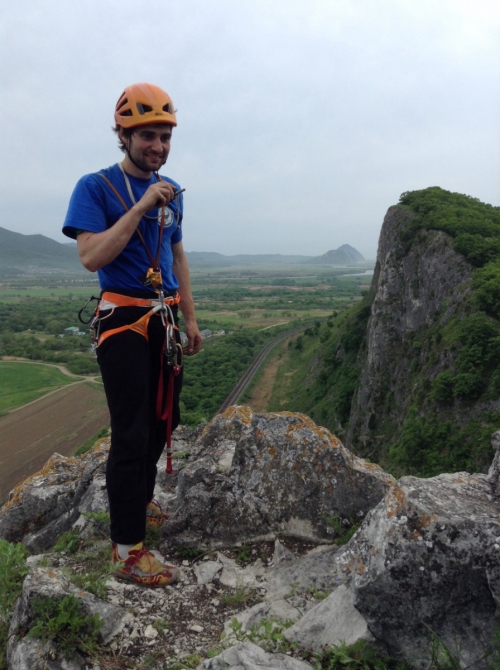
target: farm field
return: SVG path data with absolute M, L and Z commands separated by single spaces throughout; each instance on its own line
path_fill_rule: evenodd
M 0 416 L 6 412 L 36 400 L 42 396 L 61 387 L 75 382 L 79 378 L 68 376 L 55 367 L 33 363 L 11 362 L 1 361 L 0 366 Z
M 96 384 L 83 383 L 64 387 L 54 393 L 31 404 L 0 417 L 0 502 L 5 501 L 10 490 L 21 481 L 41 468 L 50 456 L 55 452 L 65 456 L 71 456 L 77 448 L 103 428 L 109 426 L 109 417 L 103 388 Z

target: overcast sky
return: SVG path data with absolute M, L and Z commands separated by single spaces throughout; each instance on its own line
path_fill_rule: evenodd
M 368 258 L 374 258 L 383 217 L 402 192 L 437 185 L 500 206 L 499 142 L 500 138 L 500 3 L 496 0 L 104 0 L 4 0 L 0 11 L 2 63 L 0 86 L 1 130 L 1 227 L 26 234 L 39 233 L 67 242 L 60 232 L 70 195 L 78 178 L 121 160 L 111 129 L 115 104 L 125 85 L 148 80 L 169 92 L 178 111 L 170 157 L 163 171 L 185 187 L 184 247 L 189 251 L 217 251 L 221 253 L 277 253 L 319 255 L 348 242 Z

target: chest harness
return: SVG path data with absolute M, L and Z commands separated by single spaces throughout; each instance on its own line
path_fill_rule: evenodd
M 160 260 L 165 219 L 165 206 L 163 206 L 161 217 L 158 245 L 155 258 L 151 253 L 138 226 L 136 231 L 144 247 L 151 266 L 147 271 L 144 280 L 145 285 L 150 285 L 158 295 L 158 299 L 141 299 L 106 291 L 102 294 L 90 325 L 94 352 L 101 343 L 110 337 L 129 330 L 136 332 L 149 341 L 148 328 L 151 317 L 159 314 L 165 329 L 165 340 L 162 347 L 160 369 L 156 403 L 156 418 L 167 421 L 166 440 L 166 450 L 167 456 L 166 473 L 173 474 L 171 441 L 174 392 L 174 377 L 179 374 L 183 365 L 183 353 L 181 345 L 175 341 L 174 331 L 179 329 L 175 324 L 171 307 L 180 303 L 181 298 L 178 293 L 174 296 L 165 296 L 163 291 Z M 133 323 L 99 333 L 100 322 L 110 316 L 117 307 L 150 307 L 149 311 Z M 127 213 L 130 209 L 112 183 L 103 174 L 99 174 L 113 192 Z M 127 188 L 132 204 L 136 203 L 129 180 L 121 164 L 118 164 L 124 175 Z M 170 371 L 167 388 L 166 397 L 164 391 L 164 366 Z M 106 316 L 101 317 L 100 312 L 111 310 Z M 145 215 L 149 219 L 158 218 Z M 158 179 L 162 180 L 158 173 Z

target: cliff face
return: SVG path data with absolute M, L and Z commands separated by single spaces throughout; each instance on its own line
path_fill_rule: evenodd
M 485 423 L 485 416 L 500 412 L 500 402 L 490 394 L 486 397 L 448 397 L 444 403 L 435 390 L 443 372 L 455 373 L 462 346 L 460 328 L 473 312 L 471 280 L 474 269 L 465 258 L 454 250 L 453 238 L 442 231 L 422 228 L 415 234 L 409 234 L 415 214 L 408 208 L 397 206 L 390 208 L 385 218 L 380 237 L 376 268 L 371 288 L 371 310 L 365 340 L 359 351 L 357 365 L 360 372 L 359 382 L 352 403 L 347 443 L 355 446 L 359 452 L 394 468 L 403 457 L 405 470 L 412 469 L 412 457 L 395 446 L 405 436 L 404 451 L 432 449 L 433 434 L 440 428 L 445 430 L 453 424 L 456 428 L 447 443 L 446 434 L 438 451 L 446 451 L 453 447 L 460 431 L 474 431 L 473 422 Z M 489 458 L 476 455 L 474 466 L 483 469 Z

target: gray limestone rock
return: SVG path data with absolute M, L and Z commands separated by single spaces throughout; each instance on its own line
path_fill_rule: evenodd
M 312 666 L 307 663 L 283 654 L 277 654 L 267 653 L 257 646 L 251 643 L 245 642 L 231 647 L 212 659 L 208 659 L 198 666 L 197 670 L 312 670 Z
M 218 561 L 222 567 L 222 571 L 219 577 L 220 583 L 231 588 L 252 588 L 258 586 L 259 580 L 266 572 L 261 559 L 257 559 L 255 563 L 244 568 L 239 567 L 235 560 L 229 558 L 219 552 L 217 555 Z
M 10 670 L 21 670 L 24 666 L 18 663 L 24 663 L 24 659 L 34 657 L 39 658 L 42 651 L 44 655 L 40 662 L 45 661 L 46 665 L 34 666 L 43 670 L 58 670 L 66 667 L 63 663 L 63 659 L 54 656 L 52 647 L 43 645 L 35 638 L 23 637 L 19 638 L 19 633 L 30 629 L 34 619 L 33 598 L 52 598 L 61 599 L 70 594 L 76 597 L 81 604 L 83 611 L 88 615 L 99 615 L 104 624 L 99 633 L 99 637 L 102 644 L 106 644 L 122 631 L 123 627 L 133 619 L 131 615 L 89 593 L 80 590 L 73 586 L 61 570 L 54 568 L 47 568 L 36 566 L 31 569 L 24 581 L 21 595 L 18 601 L 10 624 L 7 654 Z M 71 663 L 67 668 L 73 670 Z
M 335 588 L 345 581 L 345 577 L 336 562 L 337 546 L 326 546 L 323 551 L 313 551 L 301 558 L 291 561 L 286 561 L 278 565 L 266 575 L 266 586 L 269 599 L 279 599 L 306 593 L 311 589 L 322 591 L 329 591 Z
M 79 516 L 78 506 L 91 486 L 94 477 L 102 467 L 106 460 L 110 442 L 102 439 L 94 448 L 82 457 L 66 458 L 56 453 L 47 462 L 42 469 L 18 485 L 9 495 L 7 502 L 0 510 L 0 538 L 13 542 L 22 542 L 33 552 L 39 552 L 51 548 L 58 537 L 72 526 Z
M 60 656 L 56 646 L 53 641 L 46 642 L 33 638 L 22 638 L 18 642 L 12 649 L 9 659 L 8 670 L 82 670 L 87 666 L 82 656 L 76 654 L 72 659 L 68 660 Z
M 500 431 L 496 431 L 491 438 L 491 445 L 495 452 L 493 460 L 488 473 L 488 482 L 490 486 L 492 495 L 497 495 L 498 491 L 500 476 Z
M 248 542 L 264 539 L 273 539 L 279 534 L 321 541 L 332 538 L 334 533 L 328 521 L 332 516 L 362 517 L 378 503 L 394 480 L 379 467 L 354 456 L 327 430 L 316 425 L 306 415 L 287 413 L 253 414 L 250 408 L 236 406 L 215 417 L 205 429 L 198 446 L 201 457 L 180 472 L 176 504 L 173 514 L 162 530 L 166 545 L 207 546 L 233 546 L 237 541 Z
M 363 617 L 375 638 L 386 645 L 390 653 L 401 655 L 418 667 L 428 667 L 433 637 L 438 636 L 461 661 L 464 667 L 487 668 L 487 664 L 480 660 L 491 646 L 500 599 L 500 503 L 491 497 L 487 476 L 456 473 L 441 475 L 430 479 L 402 478 L 365 520 L 361 528 L 336 558 L 339 568 L 350 581 L 354 597 L 354 605 Z
M 342 584 L 335 589 L 328 597 L 313 607 L 296 623 L 284 632 L 285 638 L 290 642 L 297 643 L 299 647 L 319 652 L 324 648 L 335 645 L 339 645 L 343 642 L 348 645 L 354 644 L 360 640 L 370 642 L 374 641 L 364 618 L 354 606 L 354 595 L 351 589 Z
M 200 584 L 207 584 L 213 581 L 217 574 L 221 571 L 223 566 L 221 562 L 215 561 L 208 561 L 199 563 L 195 566 L 194 571 L 199 585 Z

